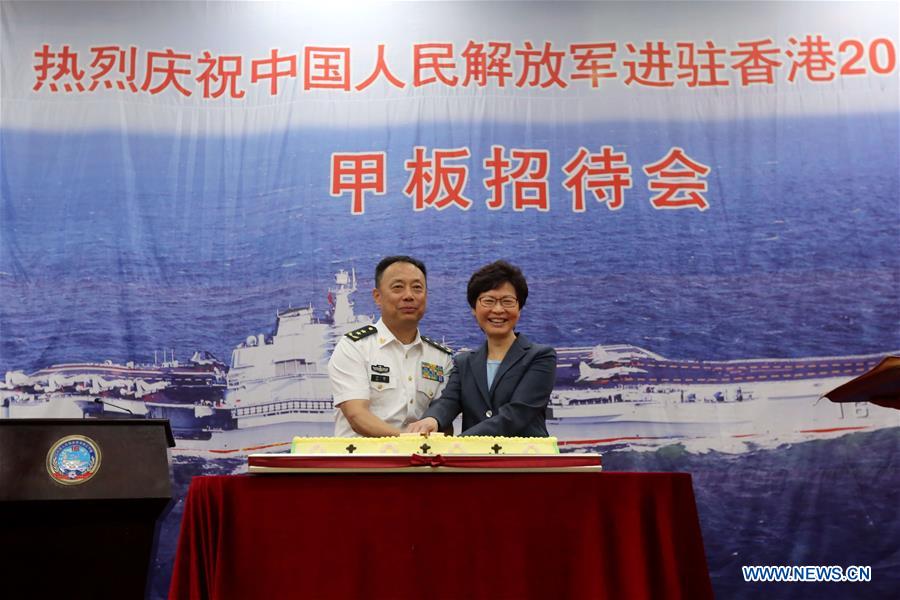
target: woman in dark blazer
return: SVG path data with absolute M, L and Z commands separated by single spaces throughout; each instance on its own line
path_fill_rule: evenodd
M 533 343 L 524 335 L 514 331 L 528 294 L 527 282 L 518 268 L 504 261 L 497 261 L 481 268 L 472 275 L 467 286 L 467 298 L 476 320 L 486 337 L 486 342 L 477 350 L 456 355 L 446 388 L 440 397 L 432 403 L 421 420 L 409 425 L 407 431 L 423 433 L 448 429 L 459 413 L 463 414 L 462 435 L 548 437 L 545 421 L 545 412 L 555 380 L 556 354 L 552 347 Z

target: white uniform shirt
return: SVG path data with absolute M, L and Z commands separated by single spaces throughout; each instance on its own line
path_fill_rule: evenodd
M 453 364 L 451 354 L 423 341 L 418 332 L 412 345 L 407 350 L 380 319 L 374 326 L 377 331 L 355 341 L 346 336 L 342 337 L 336 346 L 328 365 L 335 410 L 335 437 L 353 437 L 358 436 L 340 410 L 340 404 L 348 400 L 370 400 L 369 410 L 388 424 L 399 429 L 421 418 L 432 400 L 439 396 L 445 385 Z

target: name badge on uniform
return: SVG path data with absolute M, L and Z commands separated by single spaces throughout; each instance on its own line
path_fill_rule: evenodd
M 421 374 L 424 379 L 440 382 L 444 382 L 444 372 L 442 366 L 430 363 L 423 362 L 421 365 Z
M 371 381 L 373 382 L 384 383 L 388 383 L 391 381 L 390 380 L 389 376 L 385 375 L 372 374 L 371 377 Z

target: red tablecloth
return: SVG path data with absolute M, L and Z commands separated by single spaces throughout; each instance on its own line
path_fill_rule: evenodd
M 689 474 L 561 473 L 505 474 L 452 473 L 448 474 L 326 474 L 194 477 L 187 498 L 170 590 L 170 598 L 416 598 L 422 600 L 434 598 L 682 598 L 694 600 L 713 597 Z

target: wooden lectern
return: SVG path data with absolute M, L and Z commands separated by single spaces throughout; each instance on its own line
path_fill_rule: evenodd
M 157 520 L 171 498 L 167 448 L 175 446 L 168 420 L 146 419 L 2 419 L 0 425 L 0 581 L 5 589 L 14 590 L 22 598 L 144 598 Z

